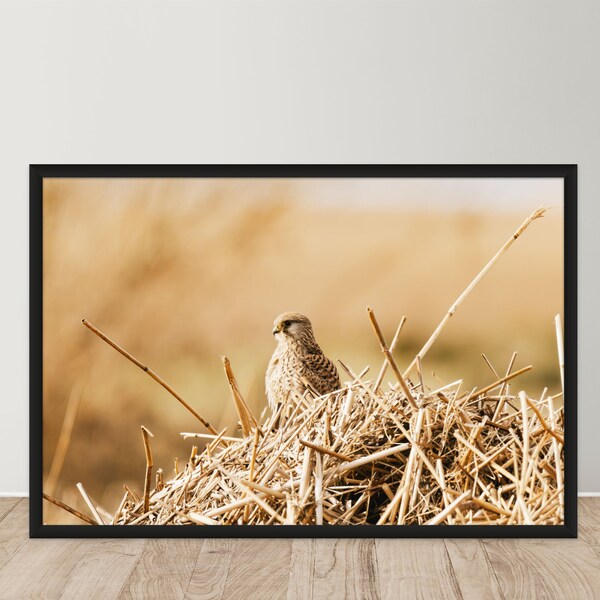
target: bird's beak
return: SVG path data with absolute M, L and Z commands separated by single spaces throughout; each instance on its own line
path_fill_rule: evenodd
M 279 327 L 275 327 L 272 331 L 273 335 L 275 335 L 280 332 L 280 328 Z

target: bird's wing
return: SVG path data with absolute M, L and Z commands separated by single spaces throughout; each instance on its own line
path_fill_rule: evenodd
M 279 400 L 276 393 L 276 390 L 279 385 L 279 378 L 277 370 L 280 359 L 278 352 L 276 350 L 272 356 L 265 375 L 265 389 L 269 405 L 273 411 L 277 405 Z
M 340 388 L 340 382 L 338 373 L 334 363 L 321 352 L 305 354 L 301 359 L 302 364 L 305 368 L 302 374 L 320 394 L 326 394 Z

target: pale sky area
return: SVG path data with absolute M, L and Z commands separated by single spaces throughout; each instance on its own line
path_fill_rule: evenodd
M 440 210 L 532 210 L 542 205 L 548 208 L 563 208 L 563 180 L 558 178 L 394 178 L 392 179 L 342 179 L 296 180 L 293 185 L 298 197 L 321 204 L 343 205 L 349 208 L 401 207 L 411 209 L 417 207 Z

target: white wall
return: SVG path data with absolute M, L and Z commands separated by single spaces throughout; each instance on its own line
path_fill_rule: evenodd
M 579 491 L 600 491 L 597 444 L 600 404 L 598 393 L 599 282 L 598 278 L 600 181 L 599 5 L 591 2 L 356 2 L 146 3 L 0 2 L 0 261 L 2 277 L 0 345 L 0 493 L 26 493 L 28 486 L 28 249 L 28 163 L 237 163 L 370 163 L 568 162 L 580 164 L 579 419 Z

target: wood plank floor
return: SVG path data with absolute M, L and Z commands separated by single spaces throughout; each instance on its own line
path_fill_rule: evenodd
M 177 599 L 308 600 L 425 598 L 471 600 L 504 599 L 540 599 L 581 600 L 600 598 L 600 498 L 579 499 L 580 532 L 578 540 L 368 540 L 264 540 L 105 540 L 27 539 L 28 513 L 26 499 L 0 498 L 0 598 L 13 600 L 29 598 L 70 599 Z

